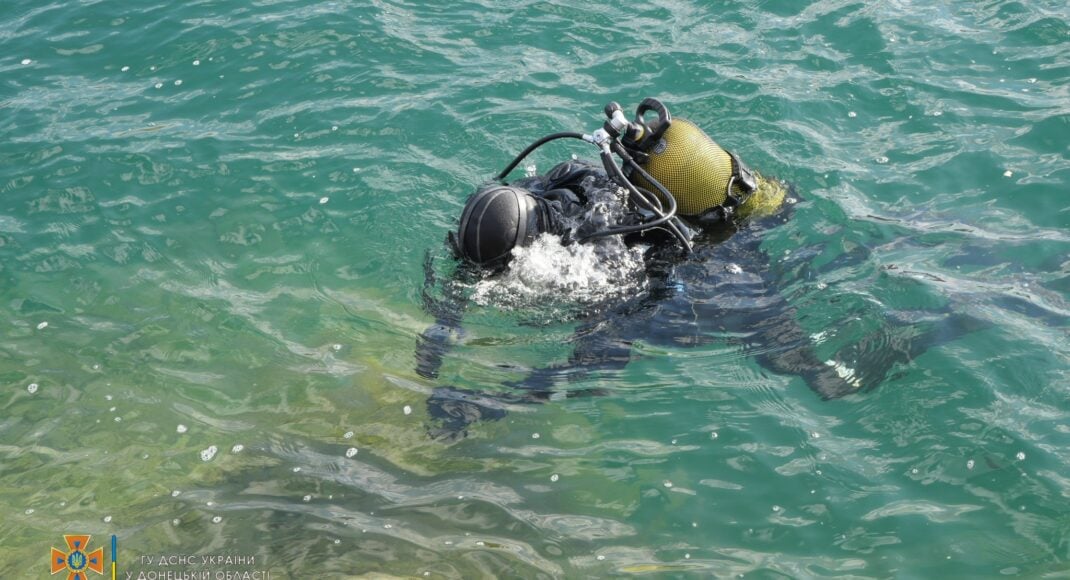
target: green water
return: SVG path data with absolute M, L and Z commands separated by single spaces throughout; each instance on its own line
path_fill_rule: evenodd
M 250 556 L 276 579 L 380 574 L 436 578 L 678 576 L 930 578 L 1070 575 L 1070 258 L 1070 81 L 1070 12 L 1064 2 L 707 2 L 600 3 L 542 2 L 34 2 L 15 0 L 0 4 L 0 314 L 0 578 L 45 578 L 50 546 L 63 546 L 62 533 L 92 533 L 91 549 L 119 537 L 121 571 L 144 571 L 141 556 L 212 553 Z M 473 427 L 469 438 L 450 446 L 427 438 L 425 398 L 435 385 L 491 389 L 525 369 L 566 359 L 573 323 L 519 327 L 510 312 L 473 310 L 466 338 L 433 382 L 413 372 L 414 339 L 433 320 L 420 309 L 424 251 L 438 249 L 469 193 L 536 137 L 555 131 L 595 129 L 608 100 L 631 106 L 656 95 L 763 172 L 792 181 L 807 200 L 763 245 L 774 259 L 809 249 L 782 289 L 808 333 L 836 334 L 827 347 L 848 346 L 890 311 L 961 311 L 991 326 L 932 349 L 868 392 L 822 403 L 798 377 L 772 375 L 725 342 L 676 349 L 637 343 L 638 357 L 622 371 L 588 377 L 575 386 L 608 386 L 610 396 L 553 402 Z M 534 158 L 542 170 L 576 150 L 561 145 Z M 861 248 L 866 259 L 837 270 L 818 267 Z

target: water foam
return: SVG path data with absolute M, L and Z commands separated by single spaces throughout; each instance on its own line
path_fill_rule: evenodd
M 589 307 L 641 292 L 646 288 L 647 282 L 643 263 L 642 248 L 625 246 L 619 238 L 608 238 L 592 243 L 563 245 L 560 237 L 543 233 L 530 246 L 514 248 L 512 260 L 507 271 L 499 275 L 479 281 L 475 285 L 472 298 L 477 304 L 510 309 L 523 309 L 535 307 Z

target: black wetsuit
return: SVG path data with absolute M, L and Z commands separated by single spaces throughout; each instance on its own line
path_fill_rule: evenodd
M 761 248 L 764 231 L 788 220 L 794 204 L 788 202 L 774 215 L 706 228 L 696 242 L 693 253 L 684 257 L 665 235 L 666 243 L 653 245 L 645 254 L 649 286 L 645 293 L 584 319 L 572 338 L 573 351 L 567 362 L 536 369 L 523 379 L 506 384 L 509 389 L 492 393 L 478 392 L 455 387 L 437 387 L 428 402 L 429 413 L 439 421 L 432 431 L 435 436 L 455 437 L 476 420 L 502 418 L 506 405 L 544 401 L 556 392 L 554 386 L 597 371 L 623 368 L 630 359 L 633 340 L 658 345 L 693 345 L 729 340 L 752 352 L 760 366 L 779 374 L 799 375 L 821 399 L 833 399 L 876 386 L 894 365 L 908 361 L 931 345 L 979 328 L 976 320 L 960 315 L 939 315 L 908 332 L 885 332 L 867 344 L 854 344 L 854 352 L 836 353 L 846 365 L 829 364 L 818 357 L 809 334 L 798 323 L 796 311 L 778 291 L 779 274 Z M 546 175 L 513 183 L 551 201 L 561 216 L 576 216 L 585 212 L 590 187 L 616 188 L 601 169 L 583 162 L 562 164 Z M 465 302 L 456 289 L 437 300 L 425 292 L 425 304 L 437 321 L 417 339 L 416 370 L 424 378 L 435 378 L 453 331 L 459 329 Z M 839 268 L 864 256 L 847 255 L 825 268 Z M 566 396 L 588 395 L 591 391 L 564 390 Z M 428 267 L 428 285 L 434 286 L 433 271 Z

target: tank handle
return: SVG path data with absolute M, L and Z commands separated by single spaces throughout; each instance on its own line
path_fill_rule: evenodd
M 660 139 L 671 123 L 671 115 L 665 105 L 657 99 L 650 97 L 643 99 L 637 108 L 636 113 L 635 122 L 643 127 L 644 131 L 644 137 L 642 140 L 642 149 L 648 149 L 654 146 Z M 658 118 L 653 127 L 649 126 L 645 120 L 645 115 L 650 111 L 656 111 Z

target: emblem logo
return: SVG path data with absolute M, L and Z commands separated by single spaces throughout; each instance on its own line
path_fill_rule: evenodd
M 69 549 L 65 552 L 52 546 L 50 563 L 52 575 L 67 571 L 68 575 L 66 580 L 88 580 L 87 570 L 103 575 L 104 565 L 103 548 L 98 548 L 91 552 L 87 551 L 91 535 L 63 535 Z

